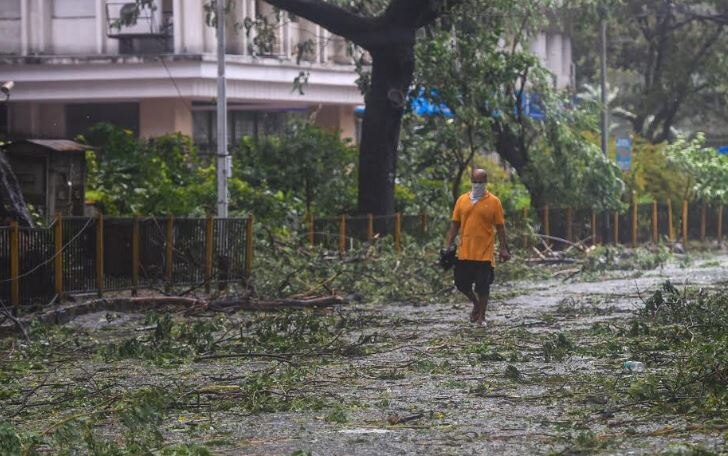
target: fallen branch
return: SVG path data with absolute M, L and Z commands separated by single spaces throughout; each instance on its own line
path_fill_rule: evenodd
M 401 417 L 395 413 L 388 416 L 387 420 L 390 425 L 400 424 L 419 419 L 425 416 L 423 413 L 419 413 L 409 416 Z
M 2 304 L 2 312 L 5 317 L 13 322 L 14 326 L 9 327 L 12 331 L 12 328 L 17 328 L 17 331 L 20 332 L 28 344 L 30 344 L 30 340 L 28 335 L 22 322 L 15 317 L 12 312 L 8 310 L 4 303 L 5 302 L 0 301 L 0 304 Z M 2 332 L 0 332 L 0 336 L 2 336 Z
M 585 249 L 584 246 L 580 243 L 576 243 L 565 239 L 553 236 L 541 234 L 536 233 L 535 235 L 540 238 L 554 241 L 563 243 L 576 248 L 582 251 L 586 250 Z M 549 250 L 551 250 L 550 247 Z
M 198 309 L 203 311 L 212 310 L 228 307 L 236 307 L 241 310 L 271 311 L 287 308 L 312 308 L 329 307 L 346 303 L 345 299 L 339 296 L 332 295 L 307 299 L 281 299 L 265 301 L 251 301 L 248 297 L 214 301 L 210 302 L 202 299 L 187 297 L 166 296 L 146 297 L 131 297 L 107 299 L 103 298 L 65 305 L 38 315 L 30 315 L 21 319 L 15 318 L 6 308 L 3 314 L 15 324 L 0 326 L 0 338 L 21 333 L 25 339 L 29 340 L 26 330 L 34 320 L 46 325 L 61 325 L 69 322 L 79 316 L 99 311 L 123 312 L 127 311 L 143 311 L 170 306 L 180 306 L 190 309 Z M 140 332 L 149 328 L 139 328 Z
M 578 263 L 579 260 L 572 258 L 567 258 L 555 257 L 553 258 L 531 258 L 525 259 L 525 262 L 530 263 Z
M 209 308 L 233 307 L 237 307 L 242 310 L 273 311 L 288 308 L 308 308 L 329 307 L 346 303 L 345 298 L 335 295 L 304 299 L 281 299 L 261 301 L 251 301 L 235 299 L 214 301 L 209 304 Z
M 554 279 L 555 278 L 562 275 L 567 275 L 570 277 L 581 271 L 581 268 L 574 268 L 570 269 L 566 269 L 558 271 L 551 275 Z

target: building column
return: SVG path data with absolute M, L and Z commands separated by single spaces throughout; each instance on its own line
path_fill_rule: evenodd
M 21 29 L 21 34 L 20 38 L 21 42 L 21 55 L 25 56 L 28 55 L 30 35 L 29 34 L 30 27 L 29 26 L 30 19 L 29 0 L 21 0 L 21 11 L 20 15 Z
M 140 127 L 139 136 L 143 138 L 150 138 L 178 132 L 188 136 L 192 136 L 193 128 L 192 115 L 190 111 L 189 106 L 184 100 L 177 98 L 165 98 L 163 99 L 146 99 L 141 101 L 139 105 L 140 111 L 139 123 Z
M 203 5 L 199 0 L 180 0 L 182 8 L 179 18 L 183 22 L 182 27 L 184 32 L 182 50 L 183 53 L 200 54 L 204 52 L 204 28 L 205 26 L 203 12 L 204 14 Z
M 330 47 L 331 42 L 332 34 L 322 27 L 319 27 L 320 41 L 319 49 L 321 54 L 320 57 L 320 63 L 327 63 L 329 59 Z
M 179 54 L 183 53 L 183 30 L 182 7 L 182 0 L 173 0 L 173 39 L 174 53 Z
M 104 42 L 106 25 L 105 23 L 106 17 L 106 13 L 104 4 L 104 0 L 96 0 L 96 50 L 97 54 L 104 54 Z

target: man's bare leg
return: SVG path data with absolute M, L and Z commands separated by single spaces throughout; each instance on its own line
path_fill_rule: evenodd
M 473 308 L 470 314 L 470 320 L 471 322 L 475 322 L 477 320 L 478 316 L 479 306 L 480 308 L 479 302 L 480 302 L 478 298 L 474 292 L 470 291 L 469 293 L 465 293 L 468 298 L 470 299 L 473 304 Z
M 483 294 L 478 294 L 477 299 L 478 297 L 478 304 L 477 306 L 478 310 L 476 319 L 476 323 L 483 324 L 485 320 L 485 315 L 487 308 L 489 297 L 489 292 Z

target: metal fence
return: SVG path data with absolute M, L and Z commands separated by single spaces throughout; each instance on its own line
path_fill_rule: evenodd
M 252 216 L 245 218 L 103 218 L 56 218 L 49 228 L 22 228 L 15 223 L 0 228 L 0 298 L 6 306 L 36 306 L 43 305 L 64 294 L 94 293 L 102 294 L 108 291 L 168 288 L 179 286 L 208 286 L 212 283 L 226 283 L 242 281 L 249 273 L 252 263 Z
M 4 304 L 31 306 L 43 305 L 64 294 L 93 293 L 102 294 L 107 291 L 169 288 L 177 286 L 193 287 L 241 281 L 251 273 L 253 254 L 253 215 L 246 218 L 140 218 L 57 218 L 49 228 L 20 228 L 16 223 L 0 228 L 0 298 Z M 545 208 L 505 215 L 511 243 L 527 248 L 532 240 L 531 230 L 547 236 L 595 244 L 617 243 L 632 245 L 661 241 L 722 241 L 727 229 L 724 223 L 725 207 L 685 203 L 676 208 L 669 202 L 633 205 L 621 213 L 580 208 Z M 423 242 L 444 237 L 444 230 L 433 230 L 426 214 L 374 216 L 307 217 L 299 237 L 309 244 L 344 253 L 383 236 L 391 236 L 397 253 L 408 241 Z
M 723 221 L 727 211 L 723 206 L 684 202 L 677 209 L 670 201 L 663 203 L 657 202 L 633 205 L 623 212 L 586 209 L 545 207 L 537 210 L 534 215 L 528 211 L 507 217 L 507 226 L 524 226 L 524 219 L 532 223 L 537 233 L 574 242 L 579 241 L 595 244 L 623 244 L 635 246 L 643 243 L 664 241 L 671 242 L 679 241 L 686 245 L 690 241 L 713 241 L 722 242 L 728 231 Z M 525 236 L 522 242 L 526 247 L 529 241 Z
M 430 239 L 430 230 L 428 216 L 424 214 L 408 215 L 397 213 L 392 215 L 360 215 L 354 216 L 344 215 L 337 217 L 318 217 L 308 216 L 302 229 L 306 234 L 301 237 L 306 239 L 310 245 L 319 246 L 342 253 L 360 246 L 363 242 L 368 242 L 391 234 L 396 251 L 401 250 L 402 242 L 410 239 L 421 242 Z

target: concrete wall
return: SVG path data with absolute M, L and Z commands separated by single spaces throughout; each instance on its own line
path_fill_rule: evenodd
M 192 136 L 193 131 L 192 114 L 188 106 L 190 105 L 179 99 L 152 99 L 150 100 L 143 100 L 140 104 L 140 137 L 147 138 L 160 136 L 165 134 L 178 132 L 187 135 Z
M 3 0 L 0 10 L 0 54 L 21 54 L 21 0 Z
M 355 138 L 355 123 L 354 106 L 344 105 L 324 105 L 317 109 L 315 120 L 316 124 L 325 128 L 331 131 L 339 132 L 342 139 L 348 138 L 354 140 Z
M 553 75 L 555 87 L 561 89 L 567 88 L 573 86 L 571 40 L 568 35 L 557 31 L 539 32 L 530 44 L 529 49 Z
M 98 30 L 96 28 L 96 20 L 97 9 L 94 0 L 54 0 L 50 1 L 51 9 L 51 20 L 50 51 L 56 54 L 93 54 L 97 53 Z
M 66 134 L 65 127 L 65 112 L 63 103 L 47 103 L 31 102 L 15 103 L 11 102 L 9 106 L 9 119 L 10 131 L 14 137 L 60 139 L 65 138 Z

